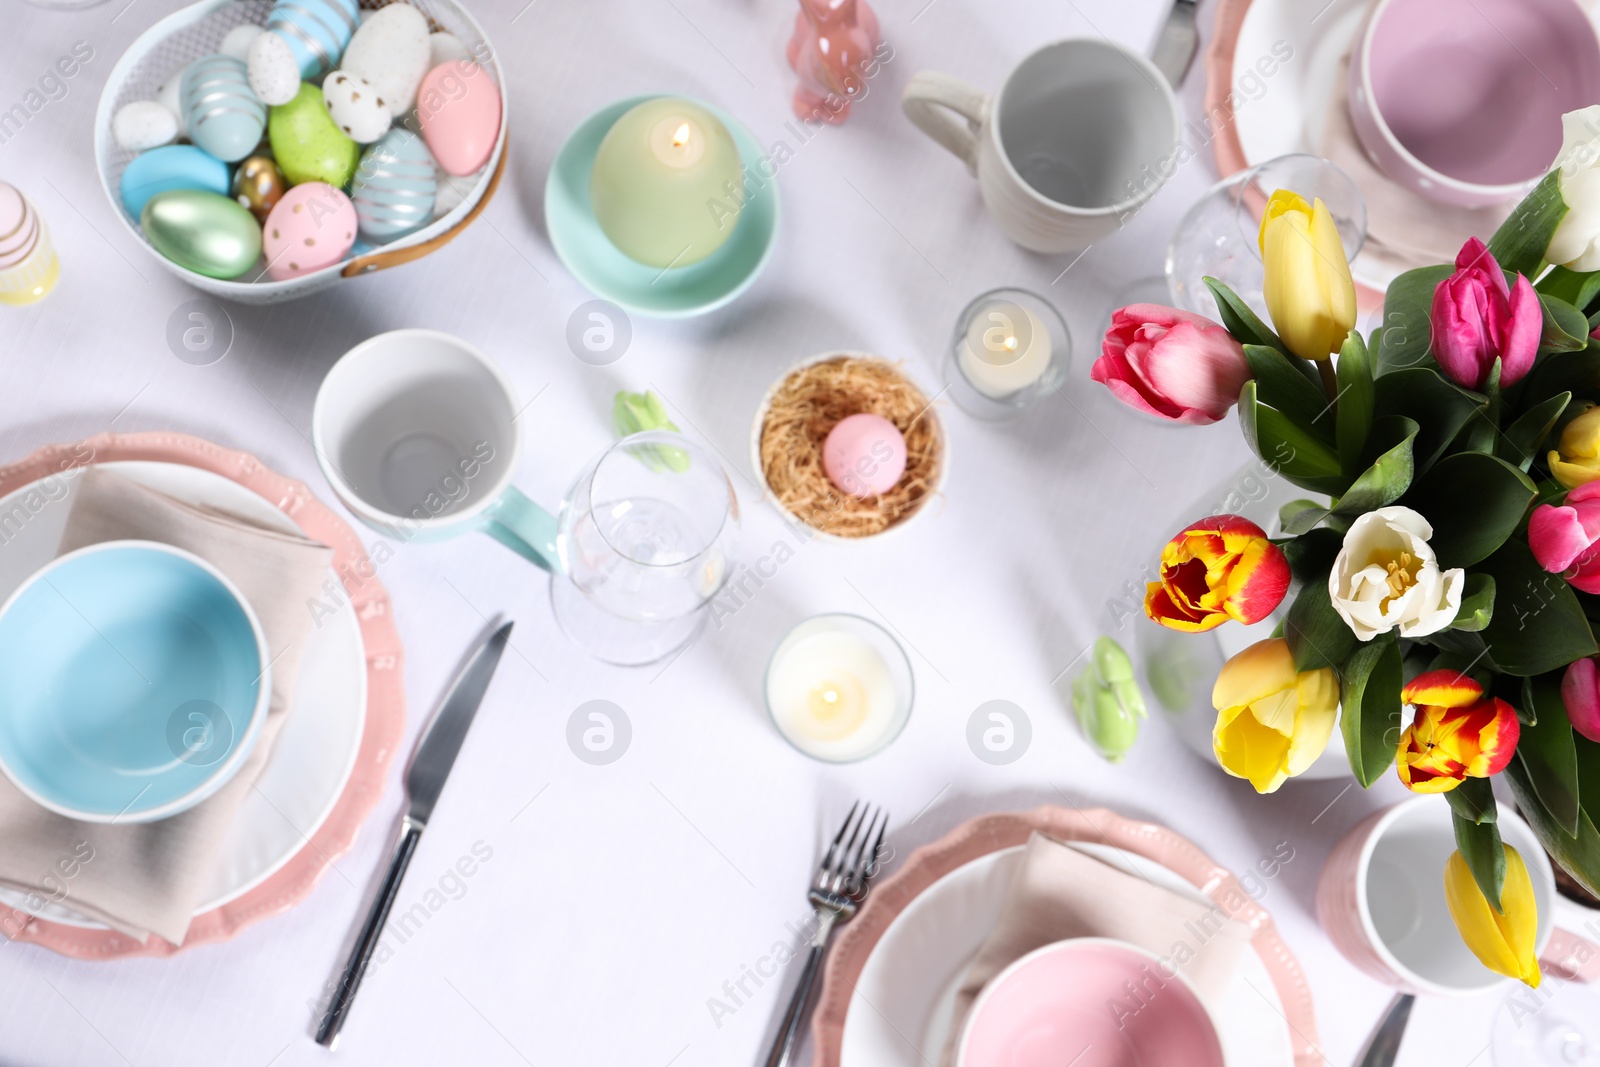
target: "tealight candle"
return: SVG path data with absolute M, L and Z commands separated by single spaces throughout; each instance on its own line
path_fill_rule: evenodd
M 27 305 L 43 298 L 52 290 L 59 277 L 59 262 L 43 220 L 29 200 L 13 186 L 0 181 L 0 304 Z
M 829 433 L 824 441 L 822 460 L 824 471 L 832 484 L 843 492 L 862 499 L 884 494 L 898 483 L 907 466 L 907 449 L 904 437 L 898 428 L 886 418 L 872 413 L 857 413 L 840 420 Z
M 912 671 L 902 649 L 884 629 L 864 619 L 848 615 L 823 615 L 806 620 L 789 633 L 774 652 L 766 676 L 766 701 L 770 715 L 781 734 L 802 753 L 831 763 L 859 760 L 880 750 L 897 736 L 909 715 L 912 697 Z
M 958 351 L 960 369 L 969 382 L 986 397 L 998 398 L 1015 393 L 1039 381 L 1050 367 L 1053 345 L 1044 323 L 1033 311 L 1009 300 L 997 299 L 981 305 L 973 315 Z
M 591 206 L 598 224 L 609 240 L 627 256 L 645 265 L 665 269 L 689 265 L 707 258 L 728 239 L 736 225 L 743 194 L 741 163 L 738 148 L 726 126 L 704 107 L 683 99 L 658 97 L 635 106 L 617 119 L 597 149 L 590 184 Z

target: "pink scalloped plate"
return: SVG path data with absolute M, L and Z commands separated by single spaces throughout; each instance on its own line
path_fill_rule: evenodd
M 1156 862 L 1190 882 L 1199 892 L 1226 907 L 1233 918 L 1254 929 L 1253 945 L 1272 981 L 1282 1006 L 1296 1067 L 1316 1067 L 1322 1063 L 1312 999 L 1303 970 L 1279 934 L 1269 913 L 1251 898 L 1237 878 L 1186 839 L 1165 827 L 1129 819 L 1105 809 L 1077 810 L 1045 805 L 1024 813 L 999 813 L 972 819 L 939 840 L 915 850 L 900 869 L 875 888 L 858 915 L 838 935 L 825 965 L 822 989 L 813 1018 L 812 1035 L 817 1067 L 840 1067 L 847 1012 L 868 959 L 895 919 L 923 892 L 950 873 L 989 854 L 1023 845 L 1035 830 L 1058 840 L 1100 844 Z
M 361 827 L 382 798 L 388 772 L 404 730 L 403 652 L 387 592 L 370 574 L 366 548 L 351 527 L 315 497 L 304 483 L 273 472 L 251 454 L 226 448 L 184 433 L 147 432 L 130 434 L 104 434 L 71 444 L 46 446 L 19 462 L 0 469 L 0 496 L 49 475 L 79 465 L 86 451 L 96 462 L 149 461 L 185 465 L 212 472 L 249 489 L 291 518 L 308 536 L 334 548 L 333 568 L 342 578 L 358 620 L 366 663 L 366 716 L 354 766 L 330 814 L 288 862 L 256 886 L 225 904 L 196 915 L 181 946 L 153 936 L 145 944 L 115 931 L 56 923 L 8 908 L 0 908 L 5 925 L 21 924 L 13 939 L 34 943 L 73 958 L 102 960 L 138 956 L 164 956 L 233 937 L 246 926 L 288 910 L 308 897 L 335 859 L 349 852 Z

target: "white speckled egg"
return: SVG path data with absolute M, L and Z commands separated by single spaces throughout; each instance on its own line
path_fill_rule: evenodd
M 286 104 L 296 96 L 301 82 L 299 67 L 287 42 L 275 32 L 264 32 L 255 38 L 250 47 L 247 59 L 248 80 L 251 88 L 262 101 L 274 107 Z
M 434 207 L 434 218 L 442 217 L 457 207 L 471 191 L 482 177 L 482 170 L 465 176 L 452 176 L 439 167 L 437 174 L 438 185 Z
M 438 184 L 434 160 L 422 140 L 404 127 L 393 129 L 364 153 L 352 184 L 352 196 L 362 235 L 380 243 L 412 231 L 432 221 Z
M 391 115 L 397 117 L 406 113 L 414 106 L 419 84 L 430 67 L 429 27 L 426 17 L 407 3 L 392 3 L 376 11 L 359 26 L 345 51 L 341 66 L 346 72 L 360 76 L 370 83 L 387 102 Z
M 235 27 L 226 34 L 219 48 L 221 53 L 243 61 L 247 60 L 250 47 L 256 38 L 264 32 L 263 27 L 251 23 L 247 23 Z
M 245 63 L 220 53 L 196 60 L 184 72 L 180 89 L 186 125 L 192 142 L 225 162 L 237 161 L 250 154 L 260 142 L 267 120 L 267 108 L 251 89 L 247 79 Z
M 323 182 L 306 182 L 292 187 L 271 211 L 264 226 L 263 249 L 267 260 L 269 276 L 275 280 L 286 280 L 329 267 L 341 261 L 353 245 L 358 225 L 356 211 L 349 198 L 341 191 Z
M 184 67 L 174 71 L 156 88 L 155 100 L 173 114 L 177 121 L 177 138 L 187 137 L 187 129 L 184 119 L 180 90 Z
M 364 78 L 336 69 L 328 75 L 322 86 L 324 102 L 334 122 L 350 138 L 360 144 L 369 144 L 378 140 L 391 128 L 392 118 L 381 96 Z
M 112 134 L 118 145 L 126 150 L 138 152 L 170 143 L 178 139 L 179 123 L 176 115 L 161 104 L 154 101 L 136 101 L 125 105 L 116 112 L 112 120 Z
M 277 0 L 267 18 L 267 29 L 278 34 L 289 46 L 297 63 L 301 80 L 314 80 L 324 73 L 340 66 L 340 58 L 359 22 L 357 0 Z
M 441 31 L 431 34 L 429 38 L 430 54 L 428 70 L 447 62 L 456 62 L 470 58 L 467 48 L 457 37 L 450 33 Z

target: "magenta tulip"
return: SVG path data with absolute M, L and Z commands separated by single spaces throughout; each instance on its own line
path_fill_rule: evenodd
M 1220 324 L 1189 312 L 1152 304 L 1135 304 L 1115 311 L 1103 342 L 1102 354 L 1092 367 L 1091 378 L 1106 385 L 1126 405 L 1171 421 L 1189 424 L 1211 424 L 1224 417 L 1251 374 L 1242 346 Z
M 1527 277 L 1518 274 L 1515 286 L 1508 286 L 1504 272 L 1482 241 L 1470 237 L 1457 256 L 1456 272 L 1436 287 L 1431 308 L 1432 352 L 1448 378 L 1470 389 L 1484 389 L 1496 358 L 1501 360 L 1501 386 L 1510 386 L 1531 370 L 1542 334 L 1543 314 L 1538 297 Z
M 1562 505 L 1542 505 L 1534 509 L 1529 519 L 1528 534 L 1531 549 L 1539 564 L 1547 571 L 1564 576 L 1571 585 L 1584 592 L 1600 593 L 1600 503 L 1600 481 L 1592 481 L 1569 491 Z
M 1600 672 L 1593 657 L 1587 657 L 1575 661 L 1568 666 L 1561 685 L 1561 696 L 1571 726 L 1581 735 L 1591 741 L 1600 742 Z

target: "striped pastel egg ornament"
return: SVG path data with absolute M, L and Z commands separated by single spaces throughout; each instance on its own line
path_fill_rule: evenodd
M 234 162 L 248 156 L 260 142 L 267 119 L 267 107 L 250 88 L 244 63 L 233 57 L 218 53 L 198 59 L 183 72 L 180 93 L 188 136 L 195 144 L 220 160 Z
M 364 153 L 352 184 L 352 196 L 358 217 L 360 233 L 379 244 L 414 231 L 432 220 L 438 186 L 435 162 L 421 139 L 401 126 L 391 130 Z
M 277 0 L 268 15 L 267 30 L 276 34 L 286 43 L 298 64 L 302 79 L 313 80 L 335 68 L 359 22 L 357 0 Z
M 43 220 L 26 196 L 9 184 L 0 181 L 0 304 L 27 305 L 41 299 L 51 291 L 59 277 L 59 262 Z

